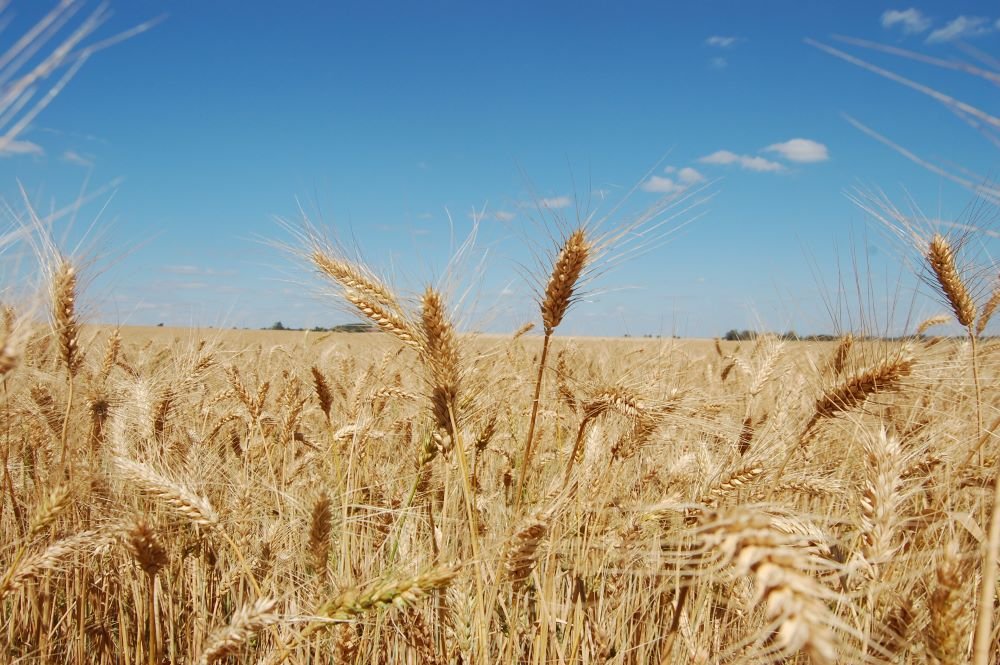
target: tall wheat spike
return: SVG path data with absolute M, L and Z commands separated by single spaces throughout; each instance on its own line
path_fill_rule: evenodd
M 974 302 L 957 268 L 954 253 L 951 245 L 945 237 L 940 234 L 934 234 L 929 243 L 927 253 L 928 262 L 939 286 L 947 302 L 951 307 L 956 319 L 963 327 L 970 328 L 975 321 L 976 309 Z

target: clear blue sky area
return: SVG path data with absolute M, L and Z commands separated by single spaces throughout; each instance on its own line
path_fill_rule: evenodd
M 297 222 L 301 208 L 410 293 L 445 277 L 450 253 L 472 228 L 472 211 L 482 214 L 475 253 L 450 288 L 457 296 L 471 286 L 460 316 L 468 328 L 502 332 L 538 315 L 532 301 L 533 256 L 549 250 L 556 216 L 571 220 L 586 206 L 608 211 L 635 186 L 620 220 L 664 197 L 711 192 L 711 200 L 677 220 L 698 219 L 593 280 L 590 294 L 564 323 L 566 334 L 716 336 L 734 327 L 831 333 L 859 314 L 830 311 L 840 279 L 853 292 L 857 263 L 876 312 L 894 302 L 904 319 L 942 311 L 932 299 L 910 300 L 917 283 L 901 260 L 903 252 L 846 194 L 856 188 L 881 189 L 903 209 L 966 224 L 975 194 L 913 163 L 847 122 L 846 113 L 913 153 L 977 182 L 997 176 L 997 146 L 939 102 L 804 43 L 811 38 L 912 78 L 989 112 L 1000 112 L 998 87 L 981 78 L 837 41 L 839 34 L 995 69 L 1000 54 L 1000 6 L 995 2 L 882 3 L 741 0 L 693 2 L 269 2 L 117 1 L 96 39 L 166 14 L 153 29 L 94 55 L 56 99 L 20 136 L 20 148 L 0 158 L 0 191 L 14 210 L 23 207 L 18 180 L 41 212 L 63 206 L 120 178 L 122 182 L 81 209 L 70 229 L 64 218 L 54 232 L 71 249 L 99 216 L 81 248 L 95 261 L 86 297 L 92 320 L 133 324 L 260 327 L 281 319 L 288 326 L 326 326 L 350 321 L 301 262 L 272 245 L 293 240 L 275 217 Z M 5 49 L 49 7 L 41 2 L 13 2 L 0 41 Z M 984 205 L 972 223 L 996 228 L 996 206 Z M 980 235 L 987 253 L 996 236 Z

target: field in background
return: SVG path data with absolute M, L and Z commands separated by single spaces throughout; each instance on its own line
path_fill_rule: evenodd
M 724 662 L 962 662 L 970 656 L 982 549 L 991 507 L 998 441 L 977 428 L 977 403 L 985 408 L 986 430 L 996 430 L 999 344 L 983 338 L 976 349 L 982 394 L 976 402 L 969 341 L 927 338 L 888 342 L 783 342 L 771 337 L 739 343 L 698 340 L 604 340 L 553 338 L 537 413 L 534 453 L 526 466 L 524 456 L 541 336 L 454 338 L 453 418 L 439 419 L 441 370 L 429 370 L 425 353 L 391 335 L 143 328 L 80 327 L 70 345 L 65 335 L 36 327 L 23 341 L 17 367 L 5 375 L 2 414 L 4 466 L 0 526 L 7 552 L 1 584 L 7 662 L 575 663 Z

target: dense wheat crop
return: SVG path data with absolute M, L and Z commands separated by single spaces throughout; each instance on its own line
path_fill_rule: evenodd
M 838 343 L 787 342 L 768 336 L 742 342 L 561 339 L 556 329 L 574 299 L 591 247 L 581 233 L 567 235 L 539 292 L 544 335 L 470 336 L 455 330 L 446 296 L 432 287 L 408 299 L 377 279 L 373 271 L 314 249 L 308 259 L 380 333 L 229 332 L 91 327 L 78 320 L 76 270 L 68 259 L 51 269 L 50 322 L 7 308 L 2 331 L 0 593 L 5 662 L 525 663 L 962 662 L 972 659 L 977 629 L 989 655 L 998 651 L 993 570 L 984 571 L 996 481 L 1000 344 L 981 333 L 998 297 L 967 292 L 944 237 L 931 239 L 928 264 L 966 337 L 934 338 L 923 333 L 894 341 L 845 335 Z

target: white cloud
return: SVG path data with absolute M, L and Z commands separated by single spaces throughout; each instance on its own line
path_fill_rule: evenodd
M 693 184 L 701 182 L 705 180 L 705 177 L 695 169 L 690 167 L 685 167 L 680 169 L 677 174 L 680 181 L 686 184 Z
M 706 39 L 706 45 L 719 48 L 729 48 L 737 44 L 740 40 L 739 38 L 731 36 L 723 36 L 713 35 Z
M 784 170 L 785 167 L 779 163 L 771 161 L 765 158 L 757 156 L 747 156 L 745 155 L 740 157 L 740 165 L 742 169 L 760 172 L 775 172 Z
M 728 165 L 737 164 L 743 169 L 758 172 L 775 172 L 784 170 L 784 166 L 779 163 L 771 161 L 763 157 L 748 155 L 740 155 L 727 150 L 720 150 L 697 160 L 701 163 L 717 165 Z
M 551 209 L 559 209 L 569 207 L 572 203 L 571 199 L 567 196 L 556 196 L 558 197 L 544 198 L 540 199 L 538 203 L 541 207 Z
M 987 18 L 961 15 L 948 23 L 943 27 L 932 32 L 926 39 L 927 43 L 941 43 L 961 39 L 968 39 L 987 34 L 993 31 L 994 27 Z
M 501 210 L 494 212 L 494 216 L 497 221 L 506 222 L 512 221 L 516 216 L 514 213 L 506 211 Z
M 714 69 L 724 69 L 728 66 L 728 62 L 726 58 L 720 57 L 715 57 L 709 60 L 709 65 Z
M 676 178 L 653 175 L 639 186 L 643 191 L 666 194 L 679 194 L 693 185 L 705 181 L 705 176 L 695 169 L 690 167 L 678 168 L 669 166 L 665 168 L 665 173 L 676 174 Z
M 931 25 L 931 20 L 924 16 L 920 10 L 911 7 L 905 10 L 888 10 L 883 13 L 881 19 L 881 23 L 883 27 L 888 29 L 898 25 L 905 34 L 916 34 L 926 31 Z
M 684 189 L 683 185 L 674 181 L 673 179 L 660 176 L 654 175 L 640 185 L 642 190 L 648 192 L 669 194 L 678 192 Z
M 10 140 L 5 143 L 0 138 L 0 157 L 29 154 L 32 155 L 40 155 L 44 154 L 44 150 L 39 145 L 29 141 L 14 140 Z
M 61 159 L 65 162 L 84 167 L 92 167 L 94 164 L 93 159 L 85 156 L 73 150 L 67 150 L 62 155 Z
M 805 163 L 823 162 L 829 159 L 827 147 L 823 144 L 808 139 L 796 138 L 785 142 L 773 144 L 763 149 L 768 152 L 777 152 L 786 159 L 796 162 Z
M 699 162 L 707 164 L 712 164 L 727 165 L 740 161 L 740 156 L 730 151 L 724 150 L 719 150 L 698 160 Z

